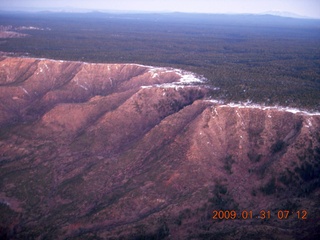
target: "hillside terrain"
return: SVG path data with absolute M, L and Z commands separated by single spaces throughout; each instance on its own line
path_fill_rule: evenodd
M 219 90 L 201 76 L 174 68 L 154 67 L 135 64 L 102 64 L 73 61 L 61 61 L 35 58 L 1 57 L 0 62 L 0 238 L 5 239 L 318 239 L 320 235 L 320 113 L 281 107 L 256 105 L 248 103 L 233 104 L 212 99 L 212 94 Z M 233 220 L 226 210 L 238 213 Z M 223 211 L 217 216 L 215 211 Z

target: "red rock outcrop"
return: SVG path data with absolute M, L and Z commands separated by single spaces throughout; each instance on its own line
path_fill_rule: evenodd
M 130 64 L 95 64 L 23 58 L 4 58 L 0 63 L 0 127 L 0 228 L 1 236 L 9 238 L 87 239 L 91 237 L 106 239 L 185 239 L 294 238 L 298 236 L 307 239 L 317 236 L 319 227 L 320 165 L 320 115 L 289 109 L 248 105 L 224 104 L 209 100 L 206 96 L 208 89 L 193 74 L 174 69 L 159 68 Z M 233 210 L 237 212 L 236 220 L 213 220 L 213 210 Z M 281 221 L 278 216 L 279 210 L 290 210 L 290 218 Z M 252 218 L 241 219 L 243 210 L 252 211 Z M 270 211 L 270 219 L 261 219 L 261 210 Z M 307 211 L 307 219 L 303 220 L 301 216 L 303 210 Z

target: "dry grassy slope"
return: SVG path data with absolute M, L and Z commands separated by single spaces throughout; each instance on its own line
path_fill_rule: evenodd
M 0 236 L 13 236 L 17 239 L 34 238 L 63 239 L 67 237 L 74 239 L 102 238 L 107 239 L 212 239 L 216 238 L 223 239 L 311 239 L 319 233 L 320 162 L 320 116 L 275 109 L 261 109 L 257 107 L 240 107 L 217 104 L 204 100 L 207 89 L 199 86 L 177 87 L 154 86 L 146 88 L 140 87 L 179 81 L 180 76 L 175 70 L 157 69 L 138 65 L 96 64 L 15 58 L 6 58 L 1 61 L 0 88 L 0 180 Z M 211 220 L 213 209 L 252 210 L 255 216 L 263 209 L 272 211 L 271 220 L 265 221 L 255 218 L 251 220 Z M 308 210 L 308 220 L 304 221 L 293 217 L 288 220 L 278 220 L 275 214 L 279 209 Z

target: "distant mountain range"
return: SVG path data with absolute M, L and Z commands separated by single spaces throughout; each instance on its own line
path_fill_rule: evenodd
M 263 15 L 271 15 L 283 17 L 298 18 L 312 18 L 310 17 L 300 15 L 290 12 L 274 11 L 268 11 L 266 12 L 260 13 Z
M 168 12 L 158 11 L 140 11 L 118 10 L 110 10 L 112 9 L 100 10 L 88 9 L 71 7 L 69 6 L 65 6 L 67 7 L 52 8 L 48 9 L 38 8 L 20 8 L 10 9 L 2 8 L 2 10 L 7 11 L 11 11 L 32 12 L 41 12 L 45 11 L 48 12 L 79 13 L 88 13 L 92 12 L 109 13 L 174 13 L 169 11 Z M 300 15 L 295 13 L 283 11 L 270 10 L 272 11 L 268 11 L 259 13 L 223 13 L 222 14 L 229 15 L 243 15 L 241 14 L 248 15 L 246 14 L 255 15 L 271 15 L 283 17 L 295 18 L 314 19 L 313 17 Z M 220 14 L 222 13 L 211 13 L 212 14 Z M 209 14 L 207 13 L 202 13 L 205 14 Z M 199 14 L 198 12 L 195 14 Z

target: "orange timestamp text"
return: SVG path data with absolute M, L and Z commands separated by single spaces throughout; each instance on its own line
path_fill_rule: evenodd
M 306 220 L 308 214 L 307 210 L 289 211 L 291 210 L 278 210 L 273 212 L 269 210 L 263 210 L 259 211 L 259 213 L 254 214 L 252 210 L 245 210 L 238 212 L 234 210 L 213 210 L 212 214 L 212 219 L 217 220 L 233 220 L 240 219 L 244 220 L 251 219 L 259 219 L 263 220 L 268 219 L 275 217 L 280 220 L 283 220 L 290 219 L 294 218 L 302 220 Z

